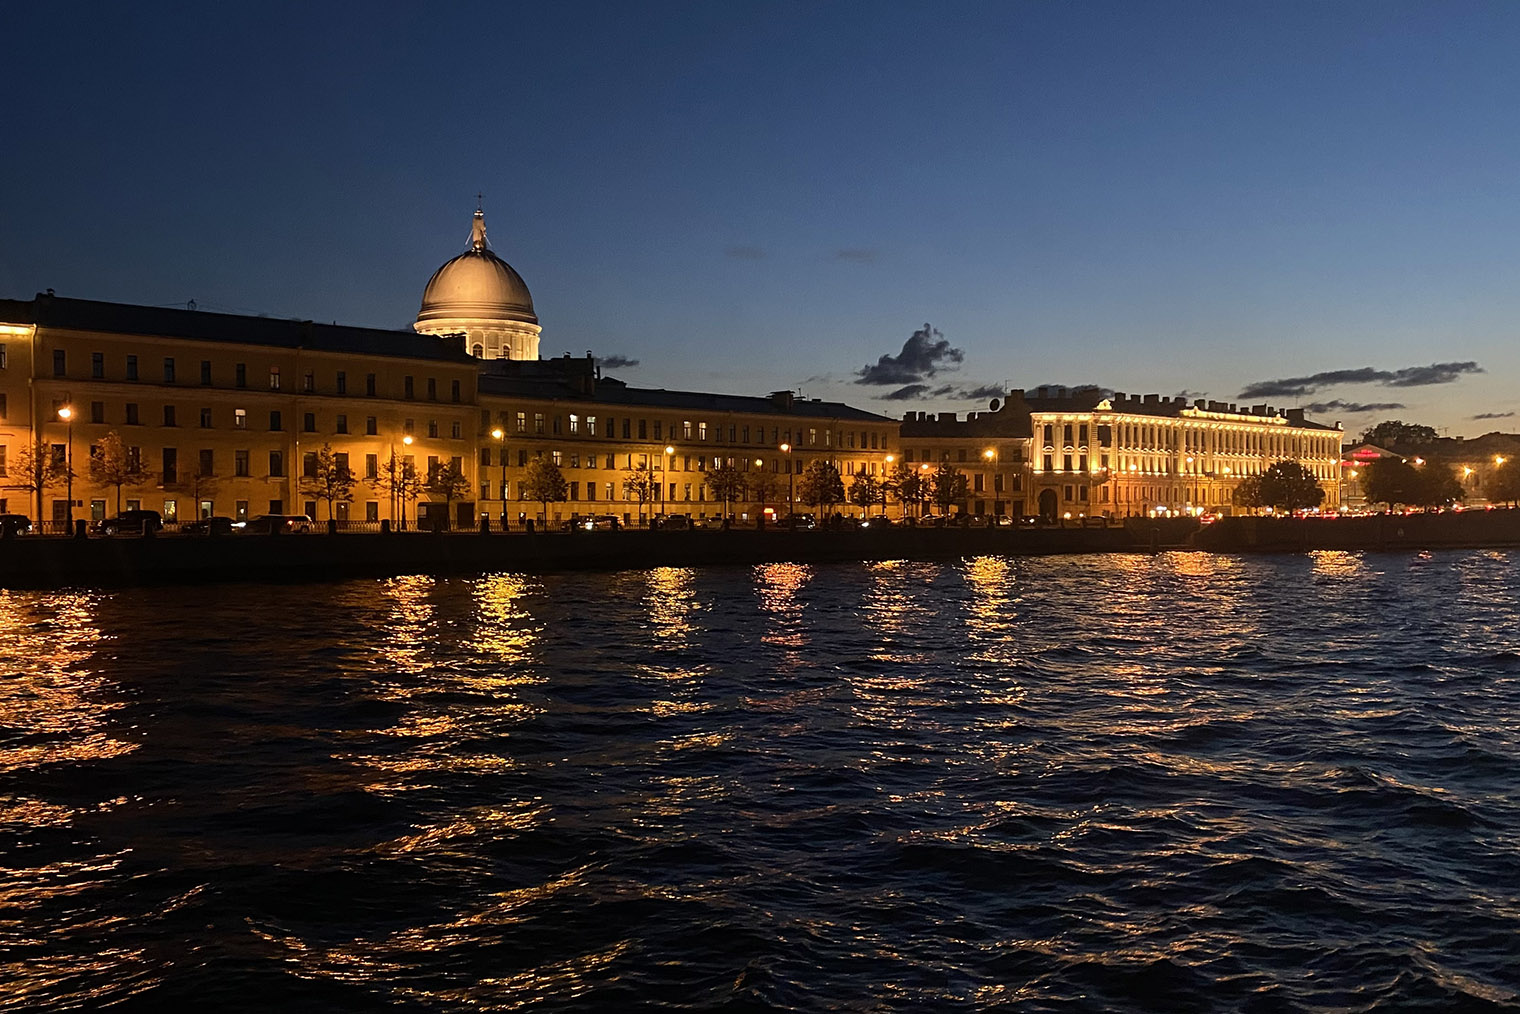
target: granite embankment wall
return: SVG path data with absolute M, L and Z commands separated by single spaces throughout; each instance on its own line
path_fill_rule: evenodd
M 465 574 L 499 571 L 613 570 L 673 566 L 906 559 L 937 559 L 984 554 L 1029 555 L 1127 551 L 1155 548 L 1162 539 L 1158 532 L 1115 529 L 905 529 L 840 532 L 666 532 L 632 531 L 565 534 L 369 534 L 68 539 L 25 537 L 0 542 L 0 587 L 116 586 L 250 580 L 311 580 L 418 573 Z M 1183 535 L 1166 533 L 1176 543 Z
M 1222 552 L 1296 552 L 1325 549 L 1360 550 L 1398 550 L 1477 547 L 1520 547 L 1520 509 L 1498 509 L 1416 514 L 1389 514 L 1321 519 L 1235 517 L 1223 519 L 1200 530 L 1192 539 L 1195 548 Z

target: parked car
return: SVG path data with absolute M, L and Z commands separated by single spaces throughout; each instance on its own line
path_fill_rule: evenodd
M 884 530 L 894 527 L 894 523 L 891 519 L 884 515 L 878 515 L 876 516 L 868 517 L 861 520 L 860 525 L 861 529 L 878 530 Z
M 11 537 L 16 535 L 29 533 L 32 528 L 32 522 L 28 516 L 16 514 L 0 514 L 0 537 Z
M 790 531 L 807 530 L 812 530 L 818 527 L 816 518 L 813 514 L 801 513 L 786 516 L 778 521 L 776 526 L 781 529 Z
M 673 514 L 651 519 L 650 528 L 669 531 L 689 531 L 692 527 L 690 518 L 685 515 Z
M 243 531 L 255 534 L 284 534 L 307 533 L 312 530 L 312 519 L 306 515 L 262 515 L 254 518 L 246 524 Z
M 102 535 L 140 535 L 162 531 L 163 524 L 159 512 L 151 510 L 134 509 L 120 512 L 116 517 L 104 519 L 95 523 L 95 531 Z
M 246 523 L 235 521 L 231 517 L 216 516 L 200 519 L 183 525 L 180 530 L 186 534 L 209 535 L 225 535 L 244 528 Z
M 916 520 L 916 526 L 921 527 L 937 528 L 943 526 L 946 520 L 944 516 L 931 514 L 920 517 Z

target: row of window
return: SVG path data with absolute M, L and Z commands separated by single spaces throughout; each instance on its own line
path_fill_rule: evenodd
M 121 379 L 134 382 L 142 379 L 139 355 L 126 354 Z M 105 352 L 92 352 L 90 378 L 100 380 L 108 380 Z M 173 384 L 178 382 L 177 357 L 161 357 L 162 383 Z M 68 378 L 68 352 L 63 349 L 53 349 L 53 377 Z M 214 386 L 214 365 L 212 360 L 199 360 L 199 381 L 202 386 Z M 247 363 L 235 363 L 232 387 L 243 389 L 249 387 Z M 272 391 L 282 390 L 284 380 L 280 366 L 269 366 L 268 371 L 268 388 Z M 335 372 L 332 394 L 348 395 L 348 374 L 344 369 Z M 315 370 L 302 373 L 300 388 L 302 393 L 318 393 Z M 437 378 L 427 376 L 424 380 L 427 401 L 439 401 L 439 383 Z M 403 377 L 402 398 L 409 400 L 416 399 L 416 378 L 408 375 Z M 376 373 L 366 373 L 364 379 L 364 392 L 367 397 L 377 397 L 378 378 Z M 456 403 L 462 402 L 462 380 L 454 379 L 449 382 L 449 400 Z M 3 346 L 0 346 L 0 359 L 3 359 Z
M 132 426 L 143 425 L 142 416 L 138 403 L 124 403 L 122 424 Z M 89 422 L 96 424 L 108 424 L 105 402 L 91 401 Z M 162 426 L 175 427 L 179 425 L 178 405 L 163 405 L 162 410 Z M 205 429 L 215 428 L 215 413 L 212 407 L 201 407 L 199 411 L 199 427 Z M 268 428 L 271 432 L 284 430 L 284 417 L 281 410 L 268 410 Z M 318 433 L 317 413 L 307 412 L 302 415 L 301 433 Z M 236 407 L 233 411 L 233 429 L 248 429 L 248 410 Z M 334 433 L 339 434 L 350 434 L 349 417 L 339 412 L 334 419 Z M 364 423 L 364 434 L 378 436 L 378 417 L 366 416 Z M 441 438 L 441 426 L 437 419 L 429 419 L 426 428 L 428 438 Z M 456 419 L 449 424 L 449 439 L 463 439 L 463 425 Z M 416 431 L 415 420 L 408 419 L 403 422 L 403 433 L 410 435 Z M 0 393 L 0 420 L 4 419 L 4 395 Z M 54 405 L 55 416 L 64 403 L 60 401 Z
M 735 444 L 774 445 L 793 442 L 793 430 L 772 426 L 768 440 L 765 427 L 735 424 L 725 426 L 701 421 L 670 422 L 668 426 L 661 420 L 602 417 L 572 413 L 562 417 L 538 412 L 500 412 L 499 423 L 505 433 L 544 435 L 600 436 L 607 439 L 633 440 L 691 440 Z M 834 447 L 834 430 L 811 427 L 796 431 L 796 444 L 808 447 Z M 886 449 L 886 435 L 862 429 L 858 434 L 858 449 Z M 841 435 L 841 446 L 851 449 L 857 448 L 857 432 L 844 430 Z M 490 410 L 482 410 L 482 427 L 489 429 L 492 423 Z

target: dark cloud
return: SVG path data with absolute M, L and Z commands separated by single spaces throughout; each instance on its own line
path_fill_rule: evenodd
M 1450 383 L 1465 374 L 1484 372 L 1475 361 L 1440 363 L 1391 371 L 1379 370 L 1371 367 L 1323 372 L 1307 376 L 1258 382 L 1247 386 L 1238 397 L 1245 399 L 1300 396 L 1314 393 L 1325 388 L 1345 385 L 1376 383 L 1389 387 L 1414 387 Z
M 1349 414 L 1390 411 L 1407 408 L 1403 403 L 1356 403 L 1335 399 L 1325 402 L 1319 402 L 1303 406 L 1305 411 L 1314 414 L 1323 414 L 1335 412 L 1341 412 Z
M 759 260 L 765 257 L 764 249 L 754 246 L 742 245 L 726 248 L 724 252 L 725 256 L 732 259 L 749 260 Z
M 964 360 L 964 351 L 952 347 L 942 334 L 927 323 L 905 342 L 899 356 L 882 355 L 876 364 L 863 367 L 858 371 L 855 383 L 876 386 L 903 385 L 915 386 L 934 376 L 941 370 L 953 369 Z M 902 399 L 918 395 L 901 395 Z
M 1179 397 L 1191 402 L 1202 398 L 1207 399 L 1207 392 L 1195 391 L 1184 389 L 1176 392 L 1175 397 Z
M 874 249 L 839 249 L 835 255 L 835 259 L 865 264 L 874 263 L 878 257 Z
M 951 384 L 932 388 L 926 384 L 913 384 L 905 386 L 886 394 L 878 396 L 879 400 L 895 401 L 944 399 L 967 400 L 978 400 L 1004 397 L 1007 392 L 1001 385 L 987 385 L 969 388 Z
M 1478 414 L 1471 417 L 1474 420 L 1487 420 L 1509 418 L 1513 417 L 1517 414 L 1512 411 L 1508 412 L 1491 412 Z
M 914 400 L 927 397 L 928 385 L 920 384 L 915 384 L 902 387 L 887 394 L 879 396 L 881 400 L 895 401 L 900 400 Z
M 640 360 L 627 357 L 620 355 L 612 355 L 608 356 L 600 357 L 596 360 L 600 366 L 607 368 L 633 368 L 639 366 Z
M 1455 381 L 1460 375 L 1485 372 L 1475 361 L 1456 363 L 1441 363 L 1423 367 L 1414 367 L 1396 371 L 1394 378 L 1386 384 L 1392 387 L 1408 387 L 1438 385 Z

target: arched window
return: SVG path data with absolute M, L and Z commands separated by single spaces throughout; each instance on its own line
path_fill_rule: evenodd
M 484 358 L 484 349 L 482 345 L 477 343 L 473 345 L 472 352 L 473 356 L 477 358 Z

